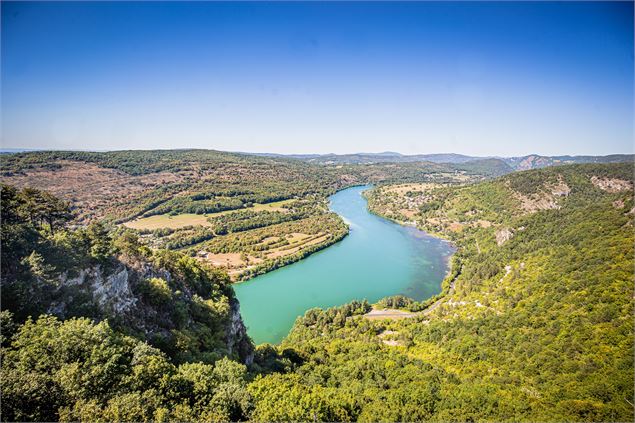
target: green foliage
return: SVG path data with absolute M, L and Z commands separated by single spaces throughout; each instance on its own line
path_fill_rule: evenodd
M 87 319 L 73 319 L 62 322 L 51 316 L 42 316 L 36 321 L 28 320 L 21 327 L 10 345 L 2 350 L 1 372 L 3 388 L 2 415 L 4 421 L 137 421 L 172 420 L 233 421 L 244 420 L 250 411 L 251 399 L 246 386 L 247 375 L 245 366 L 226 359 L 219 360 L 214 365 L 198 363 L 175 367 L 162 352 L 130 337 L 123 336 L 112 330 L 106 322 L 94 324 Z
M 100 222 L 93 223 L 84 228 L 71 229 L 59 226 L 54 233 L 22 211 L 21 205 L 35 195 L 33 190 L 19 191 L 7 186 L 3 191 L 2 213 L 5 218 L 2 222 L 2 309 L 14 314 L 16 322 L 22 323 L 30 316 L 52 313 L 63 318 L 86 316 L 97 320 L 110 319 L 114 328 L 161 347 L 176 363 L 197 360 L 212 362 L 225 355 L 244 359 L 250 353 L 251 345 L 247 337 L 236 334 L 229 340 L 227 334 L 235 302 L 227 275 L 191 257 L 168 251 L 152 251 L 140 243 L 137 235 L 130 230 L 114 229 Z M 232 350 L 227 346 L 230 341 L 236 344 Z M 41 194 L 33 198 L 47 198 Z
M 167 304 L 172 298 L 172 292 L 167 282 L 160 278 L 152 278 L 148 279 L 143 279 L 139 284 L 138 288 L 142 296 L 146 298 L 149 303 L 156 306 L 161 306 Z
M 383 308 L 404 309 L 408 309 L 416 302 L 408 297 L 401 295 L 396 295 L 398 296 L 387 297 L 379 301 L 378 305 Z
M 109 231 L 102 222 L 97 222 L 88 226 L 87 233 L 89 239 L 91 243 L 90 256 L 99 262 L 106 262 L 114 252 L 112 241 Z
M 298 213 L 287 213 L 263 211 L 257 212 L 247 210 L 208 219 L 212 225 L 212 228 L 215 234 L 222 235 L 268 226 L 302 218 L 304 214 Z

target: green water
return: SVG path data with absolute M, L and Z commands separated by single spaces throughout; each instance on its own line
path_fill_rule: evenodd
M 298 262 L 234 286 L 241 308 L 241 314 L 255 343 L 278 343 L 287 335 L 297 317 L 303 315 L 307 309 L 317 307 L 326 308 L 347 303 L 355 299 L 366 299 L 372 303 L 386 296 L 402 294 L 420 301 L 440 292 L 440 284 L 446 274 L 449 257 L 454 251 L 450 244 L 416 229 L 399 225 L 372 214 L 368 211 L 366 201 L 361 194 L 367 187 L 353 187 L 334 194 L 330 199 L 330 208 L 341 216 L 350 226 L 350 234 L 341 241 Z

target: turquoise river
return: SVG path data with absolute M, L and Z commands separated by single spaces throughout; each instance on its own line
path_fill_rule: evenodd
M 339 242 L 298 262 L 233 286 L 241 305 L 241 312 L 249 333 L 255 343 L 279 343 L 288 333 L 297 317 L 314 307 L 326 308 L 344 304 L 353 300 L 367 299 L 371 304 L 384 297 L 401 294 L 421 301 L 440 292 L 440 285 L 447 271 L 449 258 L 454 251 L 450 244 L 414 228 L 399 225 L 370 213 L 362 193 L 370 186 L 346 188 L 330 197 L 330 208 L 344 219 L 350 228 L 349 235 Z

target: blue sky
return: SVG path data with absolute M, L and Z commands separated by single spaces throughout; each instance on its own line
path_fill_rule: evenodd
M 633 2 L 433 3 L 167 3 L 20 3 L 2 2 L 2 148 L 95 149 L 206 148 L 235 151 L 293 153 L 329 153 L 398 151 L 406 154 L 452 152 L 477 155 L 572 154 L 604 154 L 633 152 Z

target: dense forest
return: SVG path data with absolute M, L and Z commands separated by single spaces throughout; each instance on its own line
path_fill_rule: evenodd
M 519 421 L 629 421 L 633 419 L 633 331 L 634 205 L 632 164 L 574 165 L 527 171 L 468 185 L 483 176 L 462 180 L 406 163 L 369 194 L 369 205 L 376 214 L 408 211 L 400 218 L 454 242 L 458 248 L 441 296 L 420 304 L 404 297 L 387 298 L 375 306 L 411 310 L 406 319 L 371 319 L 366 316 L 372 306 L 362 301 L 326 310 L 312 309 L 299 319 L 281 346 L 253 346 L 246 334 L 229 278 L 223 269 L 198 254 L 236 254 L 252 262 L 282 248 L 299 253 L 299 241 L 318 249 L 321 233 L 345 235 L 345 225 L 325 209 L 324 194 L 361 180 L 344 176 L 342 168 L 323 167 L 329 175 L 320 189 L 299 183 L 288 195 L 254 198 L 251 205 L 230 213 L 203 217 L 204 225 L 143 231 L 130 229 L 100 212 L 89 218 L 76 200 L 37 189 L 2 186 L 2 285 L 1 340 L 2 420 L 7 421 L 420 421 Z M 191 152 L 164 152 L 153 163 L 89 153 L 64 153 L 60 156 L 22 155 L 2 165 L 22 187 L 27 179 L 54 161 L 77 161 L 124 173 L 126 178 L 162 172 L 179 172 L 172 156 L 187 157 Z M 393 163 L 358 169 L 364 183 L 390 169 Z M 180 230 L 198 241 L 164 249 Z M 222 191 L 222 197 L 247 196 L 247 190 Z M 277 159 L 274 166 L 311 166 Z M 291 201 L 266 209 L 267 200 Z M 317 185 L 323 175 L 313 175 Z

